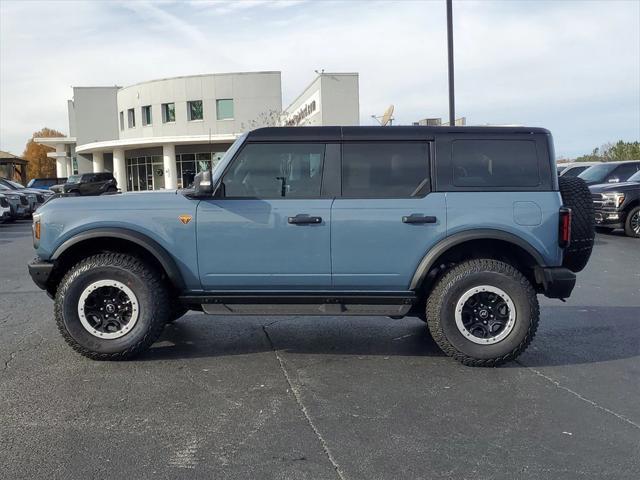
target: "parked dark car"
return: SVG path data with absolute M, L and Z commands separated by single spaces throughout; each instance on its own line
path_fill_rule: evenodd
M 50 190 L 56 193 L 72 194 L 85 196 L 100 195 L 104 193 L 113 193 L 117 192 L 117 182 L 110 171 L 102 173 L 90 173 L 70 176 L 65 184 L 50 186 Z
M 632 160 L 633 161 L 607 162 L 592 166 L 581 173 L 578 177 L 583 179 L 589 185 L 609 183 L 618 183 L 627 181 L 635 172 L 640 171 L 640 161 Z
M 573 177 L 577 176 L 587 169 L 594 165 L 598 165 L 603 162 L 573 162 L 566 164 L 559 164 L 557 167 L 559 176 Z
M 29 205 L 29 201 L 26 194 L 16 191 L 10 189 L 4 185 L 0 183 L 0 194 L 8 201 L 10 209 L 9 220 L 12 221 L 18 219 L 27 218 L 32 212 Z
M 40 206 L 49 198 L 53 196 L 52 192 L 36 189 L 28 188 L 17 182 L 4 178 L 0 178 L 0 186 L 13 191 L 22 193 L 27 197 L 29 210 L 29 214 L 33 213 Z
M 29 181 L 27 185 L 27 188 L 46 190 L 55 185 L 59 185 L 64 184 L 67 180 L 66 176 L 65 178 L 35 178 Z
M 596 231 L 607 232 L 620 228 L 624 229 L 626 235 L 631 237 L 640 238 L 640 171 L 629 178 L 627 182 L 612 184 L 606 184 L 594 185 L 590 187 L 594 204 Z

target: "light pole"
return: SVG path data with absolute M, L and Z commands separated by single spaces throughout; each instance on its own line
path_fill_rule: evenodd
M 447 20 L 448 59 L 448 77 L 449 99 L 449 126 L 455 126 L 455 106 L 454 83 L 454 70 L 453 47 L 453 35 L 452 12 L 452 0 L 446 0 Z

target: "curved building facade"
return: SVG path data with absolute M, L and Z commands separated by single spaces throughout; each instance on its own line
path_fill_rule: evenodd
M 186 76 L 148 81 L 125 87 L 73 87 L 73 100 L 68 101 L 70 137 L 35 139 L 40 143 L 56 147 L 49 155 L 56 159 L 58 177 L 67 177 L 71 174 L 112 171 L 122 191 L 135 190 L 173 189 L 189 186 L 196 174 L 216 163 L 237 137 L 245 131 L 267 125 L 290 124 L 323 124 L 317 119 L 328 118 L 332 124 L 355 125 L 359 123 L 358 74 L 319 74 L 289 108 L 282 109 L 281 73 L 276 71 L 261 72 L 230 73 Z

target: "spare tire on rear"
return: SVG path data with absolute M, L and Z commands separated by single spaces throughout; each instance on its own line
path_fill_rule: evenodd
M 584 181 L 577 177 L 559 177 L 559 186 L 564 206 L 570 208 L 572 213 L 571 222 L 571 239 L 570 244 L 564 251 L 563 266 L 574 272 L 578 272 L 584 269 L 591 255 L 594 241 L 594 210 L 590 190 Z

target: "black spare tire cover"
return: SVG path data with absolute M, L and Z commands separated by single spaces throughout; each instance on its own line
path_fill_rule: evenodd
M 570 208 L 572 212 L 571 223 L 571 239 L 570 244 L 564 251 L 563 266 L 574 272 L 578 272 L 584 269 L 590 257 L 592 251 L 594 240 L 594 209 L 590 191 L 585 182 L 577 177 L 559 177 L 559 186 L 564 206 Z

